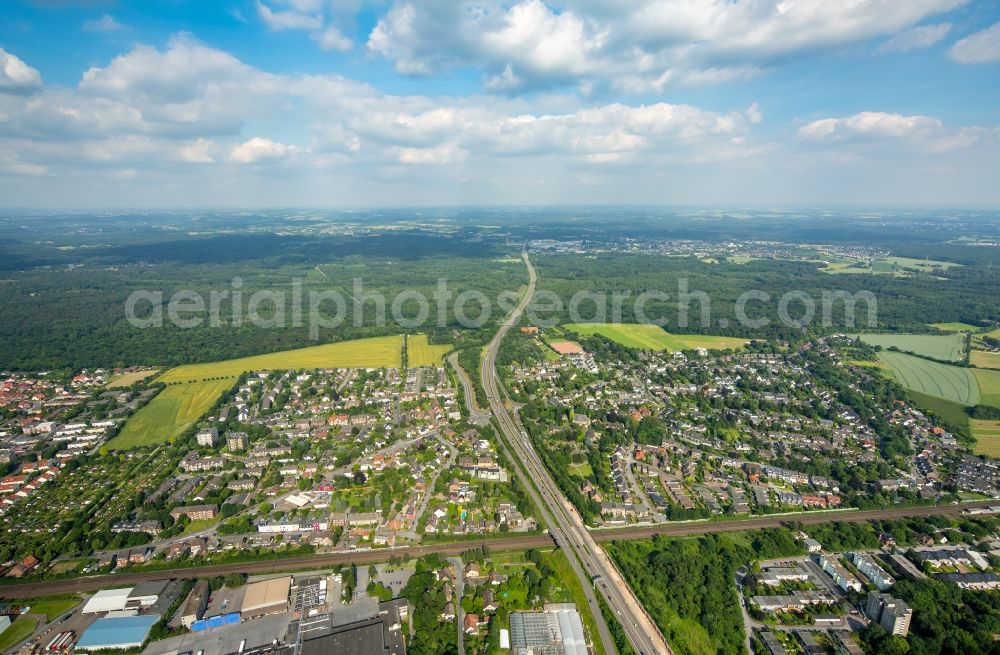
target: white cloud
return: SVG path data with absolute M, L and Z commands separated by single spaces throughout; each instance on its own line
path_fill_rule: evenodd
M 180 156 L 183 161 L 194 163 L 214 163 L 215 161 L 212 151 L 216 149 L 216 144 L 209 139 L 199 138 L 180 147 Z
M 554 1 L 522 0 L 510 5 L 497 0 L 425 0 L 419 3 L 398 0 L 371 30 L 367 45 L 370 52 L 392 61 L 398 72 L 422 76 L 450 66 L 467 66 L 482 69 L 487 89 L 513 91 L 597 82 L 613 90 L 635 93 L 663 92 L 669 85 L 714 83 L 752 77 L 779 58 L 861 42 L 875 37 L 898 34 L 928 17 L 962 6 L 967 0 L 853 0 L 847 3 L 824 0 L 757 0 L 749 3 L 726 0 L 636 0 L 619 4 L 587 0 L 557 9 Z M 925 30 L 921 37 L 925 41 L 936 34 Z
M 258 14 L 269 29 L 277 31 L 301 29 L 306 30 L 313 30 L 321 28 L 323 23 L 323 17 L 319 15 L 306 13 L 299 7 L 286 11 L 274 10 L 259 0 L 256 5 Z
M 0 92 L 21 92 L 33 90 L 39 88 L 42 83 L 41 75 L 37 70 L 29 66 L 16 56 L 0 47 Z
M 950 55 L 955 61 L 965 64 L 974 64 L 1000 61 L 1000 21 L 988 28 L 957 41 L 950 50 Z
M 84 22 L 83 28 L 88 31 L 100 33 L 109 33 L 122 31 L 127 29 L 127 26 L 119 22 L 112 16 L 108 14 L 104 14 L 98 19 L 89 20 Z
M 236 163 L 246 164 L 269 160 L 275 160 L 284 158 L 298 150 L 297 146 L 288 146 L 266 138 L 254 137 L 234 147 L 229 154 L 229 160 Z
M 843 118 L 827 118 L 814 121 L 801 127 L 798 132 L 799 136 L 805 139 L 815 141 L 824 141 L 849 139 L 858 137 L 879 139 L 886 138 L 909 138 L 940 130 L 942 126 L 941 120 L 931 117 L 918 115 L 906 116 L 899 114 L 867 111 Z
M 885 41 L 876 48 L 876 54 L 884 54 L 899 53 L 931 47 L 947 36 L 952 26 L 948 23 L 940 23 L 940 24 L 920 26 L 903 32 Z
M 337 27 L 333 25 L 328 25 L 323 31 L 314 33 L 312 37 L 319 47 L 326 51 L 335 50 L 345 52 L 351 50 L 353 46 L 352 40 L 341 33 Z
M 428 148 L 396 147 L 390 149 L 400 163 L 423 165 L 442 165 L 460 162 L 465 160 L 469 153 L 451 142 L 439 146 Z

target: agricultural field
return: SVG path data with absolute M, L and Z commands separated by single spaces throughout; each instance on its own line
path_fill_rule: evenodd
M 870 345 L 879 346 L 885 349 L 895 347 L 900 350 L 941 360 L 958 361 L 963 359 L 964 341 L 964 335 L 957 333 L 948 335 L 894 334 L 869 334 L 851 335 L 858 337 L 864 342 Z
M 982 328 L 967 323 L 959 322 L 950 322 L 946 323 L 936 323 L 928 324 L 929 326 L 942 331 L 953 332 L 979 332 Z
M 996 458 L 1000 458 L 1000 421 L 977 420 L 970 421 L 973 435 L 976 440 L 974 451 L 976 454 L 985 455 Z
M 980 402 L 980 384 L 971 369 L 935 362 L 898 352 L 884 351 L 879 353 L 878 358 L 891 367 L 894 377 L 904 387 L 928 395 L 967 405 L 974 405 Z
M 980 403 L 996 407 L 1000 407 L 1000 371 L 977 369 L 973 369 L 975 377 L 979 384 L 980 396 Z
M 386 336 L 346 341 L 216 362 L 183 365 L 170 369 L 158 378 L 156 382 L 185 382 L 222 377 L 236 377 L 246 371 L 284 369 L 351 368 L 384 368 L 399 367 L 401 363 L 402 336 Z
M 160 369 L 150 369 L 148 370 L 134 371 L 129 373 L 125 373 L 114 378 L 105 386 L 110 389 L 114 388 L 129 387 L 137 382 L 140 382 L 158 373 Z
M 433 366 L 438 367 L 443 365 L 443 357 L 454 348 L 450 344 L 436 345 L 429 344 L 427 336 L 423 334 L 408 336 L 406 340 L 407 354 L 407 365 L 411 368 L 427 366 Z
M 568 329 L 583 335 L 598 334 L 627 347 L 646 350 L 665 350 L 673 352 L 694 348 L 721 349 L 742 348 L 748 340 L 732 337 L 701 335 L 682 335 L 668 333 L 659 326 L 647 324 L 599 323 L 578 323 L 564 325 Z
M 169 385 L 129 419 L 120 433 L 107 443 L 107 447 L 113 450 L 123 450 L 165 442 L 180 435 L 195 423 L 201 416 L 205 414 L 222 394 L 234 385 L 236 376 L 226 378 Z
M 978 350 L 973 350 L 970 355 L 970 363 L 981 368 L 996 369 L 1000 369 L 1000 353 L 996 352 L 990 352 Z
M 922 260 L 900 257 L 886 257 L 870 261 L 844 260 L 827 262 L 825 267 L 819 270 L 831 274 L 873 274 L 892 275 L 896 277 L 908 277 L 918 274 L 934 274 L 944 272 L 949 269 L 961 265 L 949 262 L 930 260 Z

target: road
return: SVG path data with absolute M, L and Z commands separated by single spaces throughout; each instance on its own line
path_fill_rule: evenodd
M 455 371 L 463 388 L 466 406 L 469 412 L 469 422 L 478 425 L 486 425 L 489 421 L 489 413 L 480 409 L 477 404 L 474 387 L 472 382 L 464 368 L 459 364 L 457 352 L 453 352 L 446 359 Z
M 598 545 L 585 526 L 580 516 L 560 492 L 520 424 L 516 414 L 507 409 L 496 369 L 496 358 L 502 341 L 509 330 L 518 320 L 534 294 L 537 276 L 526 251 L 522 257 L 529 274 L 529 283 L 521 301 L 509 315 L 487 347 L 481 370 L 482 383 L 499 428 L 500 442 L 525 487 L 528 491 L 557 545 L 567 550 L 568 559 L 582 586 L 604 647 L 608 653 L 618 652 L 594 593 L 595 587 L 619 620 L 627 638 L 635 651 L 641 655 L 668 654 L 672 652 L 663 636 L 608 556 Z
M 462 601 L 464 593 L 464 569 L 462 560 L 458 557 L 448 558 L 456 572 L 455 589 L 455 612 L 457 624 L 457 633 L 458 655 L 465 655 L 464 632 L 464 627 L 465 613 L 462 605 Z

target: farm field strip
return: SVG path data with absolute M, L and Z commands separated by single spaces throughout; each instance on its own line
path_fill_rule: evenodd
M 975 333 L 980 332 L 982 328 L 971 324 L 960 322 L 948 322 L 944 323 L 936 323 L 928 324 L 929 326 L 943 331 L 954 332 L 970 332 Z
M 877 356 L 892 368 L 896 380 L 905 387 L 922 393 L 967 405 L 978 404 L 980 397 L 980 391 L 977 379 L 970 369 L 944 364 L 897 352 L 882 352 Z
M 955 361 L 961 360 L 963 356 L 964 336 L 959 333 L 947 335 L 897 334 L 878 334 L 867 333 L 856 335 L 865 343 L 884 348 L 895 347 L 901 350 L 937 359 Z
M 136 371 L 120 375 L 111 380 L 106 386 L 109 389 L 115 388 L 128 387 L 135 383 L 146 379 L 158 373 L 159 369 L 152 369 L 150 370 Z
M 695 348 L 718 349 L 740 348 L 746 344 L 748 340 L 732 337 L 692 334 L 672 334 L 655 325 L 645 324 L 598 323 L 578 323 L 565 325 L 566 328 L 579 334 L 588 335 L 598 334 L 627 347 L 648 350 L 665 350 L 673 352 Z

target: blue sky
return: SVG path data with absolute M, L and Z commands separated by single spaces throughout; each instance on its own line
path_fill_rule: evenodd
M 652 0 L 556 2 L 552 0 L 423 0 L 254 0 L 131 2 L 123 0 L 7 0 L 0 18 L 0 192 L 3 205 L 20 207 L 323 206 L 610 203 L 737 205 L 842 204 L 1000 207 L 1000 27 L 1000 4 L 992 0 Z

